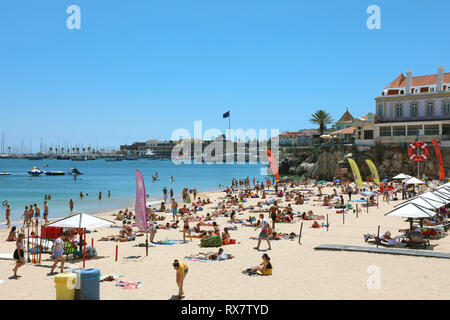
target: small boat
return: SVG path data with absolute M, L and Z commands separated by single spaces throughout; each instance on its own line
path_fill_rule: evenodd
M 109 162 L 116 161 L 122 161 L 122 159 L 120 158 L 109 158 L 105 159 L 105 161 Z
M 40 169 L 40 168 L 36 166 L 34 167 L 30 170 L 27 173 L 33 176 L 38 176 L 45 172 L 41 170 Z
M 68 156 L 57 156 L 57 158 L 55 159 L 60 160 L 68 160 L 72 159 Z
M 71 160 L 74 161 L 87 161 L 87 157 L 72 157 Z
M 6 172 L 8 171 L 4 171 L 0 173 L 0 175 L 11 175 L 11 173 Z
M 61 175 L 65 175 L 65 172 L 61 171 L 46 171 L 45 174 L 50 176 Z
M 42 166 L 44 167 L 48 167 L 48 165 L 46 164 L 44 165 Z

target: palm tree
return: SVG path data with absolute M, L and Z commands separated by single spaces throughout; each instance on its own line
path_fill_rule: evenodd
M 52 149 L 54 148 L 50 147 L 49 149 L 49 153 L 52 154 Z
M 319 125 L 319 130 L 321 135 L 323 135 L 324 131 L 326 130 L 326 126 L 334 121 L 329 113 L 323 110 L 318 110 L 313 114 L 311 119 L 309 120 L 311 123 Z
M 84 147 L 82 148 L 83 154 L 85 154 L 85 150 L 86 150 Z
M 76 153 L 75 152 L 75 147 L 72 147 L 72 154 Z
M 87 149 L 89 154 L 90 152 L 91 154 L 91 147 L 88 147 Z
M 11 152 L 11 146 L 8 146 L 8 153 L 10 156 Z

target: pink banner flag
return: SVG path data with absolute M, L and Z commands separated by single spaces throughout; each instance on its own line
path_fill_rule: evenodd
M 136 225 L 141 232 L 147 232 L 147 225 L 146 202 L 146 198 L 145 187 L 143 177 L 140 171 L 136 169 L 136 191 L 135 214 L 135 221 Z

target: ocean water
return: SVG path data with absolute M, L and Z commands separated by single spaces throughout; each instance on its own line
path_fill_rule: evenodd
M 146 192 L 150 197 L 147 203 L 163 197 L 162 190 L 165 186 L 168 190 L 173 189 L 177 198 L 181 196 L 181 192 L 184 187 L 195 188 L 200 192 L 222 189 L 219 185 L 230 185 L 232 178 L 255 178 L 260 181 L 265 177 L 261 175 L 261 169 L 265 165 L 257 164 L 184 164 L 176 165 L 172 161 L 152 160 L 144 160 L 108 162 L 103 159 L 88 161 L 79 161 L 48 159 L 39 160 L 13 159 L 0 159 L 0 172 L 6 171 L 12 174 L 11 176 L 0 176 L 0 201 L 8 200 L 11 208 L 11 220 L 21 220 L 25 207 L 35 203 L 41 208 L 41 218 L 43 213 L 44 194 L 51 194 L 52 199 L 48 201 L 49 209 L 49 219 L 69 215 L 69 200 L 74 199 L 74 212 L 85 212 L 90 213 L 125 207 L 134 208 L 135 188 L 135 169 L 140 170 L 144 177 Z M 82 173 L 75 181 L 73 175 L 55 176 L 47 176 L 43 174 L 37 178 L 26 173 L 34 166 L 39 166 L 42 171 L 61 171 L 68 172 L 72 167 L 76 167 Z M 0 204 L 0 225 L 5 224 L 5 207 Z M 152 176 L 158 171 L 158 181 L 152 181 Z M 86 196 L 82 199 L 78 198 L 81 191 Z M 98 200 L 98 192 L 102 192 L 102 200 Z M 106 196 L 109 189 L 111 193 L 111 197 Z M 169 181 L 172 175 L 176 181 Z

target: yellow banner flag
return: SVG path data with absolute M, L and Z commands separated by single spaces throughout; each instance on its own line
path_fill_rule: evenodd
M 377 185 L 380 185 L 379 177 L 378 172 L 375 165 L 374 164 L 371 160 L 367 159 L 366 158 L 366 162 L 371 172 L 373 180 Z
M 348 161 L 351 167 L 355 182 L 358 187 L 362 188 L 363 186 L 363 181 L 362 181 L 359 169 L 356 163 L 353 159 L 349 158 L 348 157 Z

